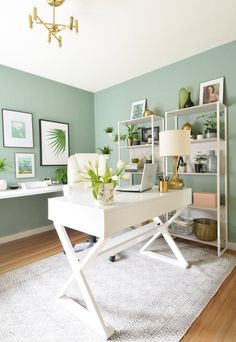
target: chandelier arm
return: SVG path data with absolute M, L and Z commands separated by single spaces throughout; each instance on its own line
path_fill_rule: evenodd
M 60 44 L 60 40 L 56 35 L 50 28 L 51 27 L 46 26 L 48 25 L 42 21 L 42 19 L 37 16 L 37 19 L 40 21 L 35 23 L 40 24 L 41 24 L 55 37 Z M 51 25 L 50 23 L 49 25 Z

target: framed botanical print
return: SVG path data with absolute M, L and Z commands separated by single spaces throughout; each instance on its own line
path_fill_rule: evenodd
M 16 178 L 28 178 L 35 177 L 35 155 L 31 153 L 15 153 L 15 162 Z
M 33 141 L 32 113 L 30 113 L 12 110 L 6 109 L 2 109 L 3 133 L 3 146 L 6 147 L 34 148 Z
M 40 162 L 42 166 L 48 166 L 67 165 L 69 154 L 69 124 L 67 123 L 58 122 L 40 119 L 39 121 L 40 135 Z

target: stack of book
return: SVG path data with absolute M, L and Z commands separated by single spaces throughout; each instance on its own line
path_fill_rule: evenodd
M 140 166 L 138 163 L 129 163 L 126 165 L 125 172 L 136 172 L 141 171 Z

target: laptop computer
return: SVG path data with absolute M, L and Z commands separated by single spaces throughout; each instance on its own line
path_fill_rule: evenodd
M 155 185 L 154 184 L 156 176 L 157 168 L 157 164 L 155 163 L 153 164 L 145 164 L 144 166 L 141 183 L 136 185 L 123 186 L 117 189 L 118 191 L 131 192 L 142 192 L 151 188 Z

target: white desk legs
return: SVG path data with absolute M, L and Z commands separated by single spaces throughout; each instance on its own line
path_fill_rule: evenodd
M 104 239 L 100 238 L 98 242 L 94 245 L 86 256 L 81 263 L 77 259 L 76 255 L 72 246 L 70 240 L 64 227 L 54 221 L 54 225 L 56 229 L 72 270 L 72 276 L 68 280 L 61 291 L 60 290 L 58 294 L 58 298 L 63 305 L 65 307 L 71 312 L 75 315 L 81 320 L 88 325 L 104 338 L 108 339 L 114 332 L 113 328 L 104 322 L 99 309 L 96 303 L 84 274 L 83 270 L 97 255 L 101 249 L 106 243 L 108 239 Z M 71 298 L 65 295 L 66 290 L 69 286 L 74 279 L 77 283 L 87 307 L 86 309 Z
M 163 261 L 186 268 L 190 267 L 189 266 L 188 262 L 186 261 L 178 247 L 172 237 L 168 231 L 168 228 L 171 223 L 177 218 L 182 211 L 184 209 L 179 209 L 181 210 L 176 211 L 175 215 L 174 215 L 166 222 L 162 224 L 157 227 L 157 233 L 141 248 L 140 252 L 144 254 Z M 176 259 L 159 254 L 158 253 L 147 250 L 150 245 L 158 238 L 161 236 L 162 234 L 164 238 L 172 251 L 176 257 Z M 159 217 L 156 221 L 160 221 Z

